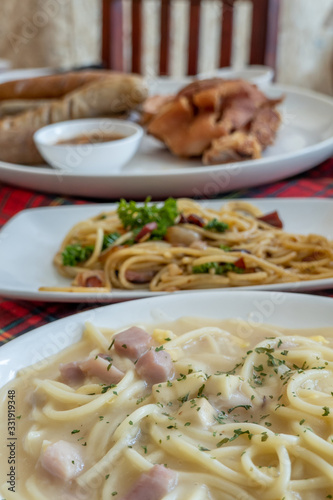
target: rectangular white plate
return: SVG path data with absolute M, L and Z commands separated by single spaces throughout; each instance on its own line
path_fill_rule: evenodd
M 38 292 L 39 286 L 69 286 L 71 281 L 60 276 L 52 264 L 52 260 L 67 232 L 76 223 L 104 211 L 115 209 L 117 204 L 100 204 L 94 205 L 54 207 L 28 209 L 21 212 L 10 220 L 0 232 L 0 295 L 20 299 L 62 302 L 110 302 L 166 294 L 141 290 L 124 290 L 114 289 L 110 292 L 102 294 L 90 293 Z M 323 199 L 275 199 L 254 199 L 246 200 L 256 205 L 265 213 L 278 210 L 286 231 L 302 234 L 316 233 L 333 240 L 333 200 Z M 229 288 L 230 291 L 243 289 L 301 291 L 333 288 L 333 277 L 332 279 L 316 280 L 304 282 Z M 229 200 L 212 200 L 199 202 L 212 208 L 218 208 Z M 201 290 L 195 290 L 188 293 L 197 293 Z

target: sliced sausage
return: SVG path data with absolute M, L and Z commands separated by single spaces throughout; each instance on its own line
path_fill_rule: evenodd
M 157 271 L 149 270 L 132 270 L 128 269 L 125 273 L 125 277 L 129 282 L 134 283 L 147 283 L 151 281 L 155 275 Z

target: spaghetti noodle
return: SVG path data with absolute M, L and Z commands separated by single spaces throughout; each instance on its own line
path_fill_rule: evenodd
M 99 215 L 75 225 L 66 236 L 53 262 L 61 275 L 74 279 L 71 287 L 60 289 L 66 291 L 108 291 L 113 287 L 125 289 L 148 288 L 152 291 L 173 291 L 177 290 L 262 285 L 322 279 L 333 277 L 333 243 L 322 236 L 313 234 L 299 235 L 285 232 L 276 213 L 264 216 L 260 210 L 248 202 L 236 201 L 228 202 L 218 210 L 206 208 L 189 199 L 174 200 L 170 199 L 159 209 L 146 203 L 142 210 L 133 201 L 128 204 L 122 199 L 117 210 Z M 42 287 L 41 290 L 60 290 L 54 287 Z
M 17 394 L 20 414 L 17 456 L 21 465 L 15 493 L 9 490 L 6 480 L 2 475 L 0 491 L 7 500 L 32 500 L 75 499 L 104 500 L 115 497 L 121 500 L 149 498 L 138 494 L 147 486 L 156 492 L 148 497 L 157 500 L 186 500 L 211 499 L 314 500 L 330 498 L 333 490 L 333 352 L 332 331 L 327 341 L 320 333 L 289 331 L 267 326 L 256 327 L 249 342 L 242 337 L 243 322 L 236 320 L 221 321 L 185 318 L 172 324 L 146 328 L 150 344 L 147 352 L 162 353 L 173 360 L 173 373 L 152 385 L 137 367 L 146 352 L 133 361 L 117 345 L 117 335 L 128 335 L 128 331 L 116 332 L 87 324 L 83 340 L 44 363 L 22 370 L 15 380 L 1 390 L 2 402 L 9 389 Z M 108 363 L 124 372 L 118 384 L 106 383 L 104 377 L 108 370 L 98 375 L 87 372 L 84 380 L 78 381 L 63 368 L 74 363 L 95 362 L 102 354 Z M 61 460 L 76 471 L 69 477 L 61 473 L 62 464 L 56 462 L 60 446 L 66 446 Z M 149 482 L 153 471 L 160 475 L 159 487 L 165 483 L 165 490 L 156 490 L 154 481 Z M 6 433 L 2 431 L 0 439 L 4 441 Z M 131 349 L 131 339 L 125 348 Z M 167 469 L 167 481 L 162 474 Z

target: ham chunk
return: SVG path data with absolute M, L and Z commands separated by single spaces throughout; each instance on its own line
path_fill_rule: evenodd
M 99 354 L 96 358 L 87 358 L 89 359 L 80 362 L 79 365 L 83 372 L 90 376 L 95 376 L 99 378 L 104 382 L 108 384 L 116 384 L 124 377 L 124 373 L 112 364 L 111 358 L 105 359 L 104 354 Z
M 60 363 L 59 368 L 62 380 L 68 385 L 72 386 L 73 385 L 78 385 L 83 383 L 85 376 L 83 372 L 78 363 L 79 362 L 68 362 L 70 363 L 61 364 Z
M 138 327 L 134 326 L 130 328 L 121 332 L 114 337 L 114 347 L 117 354 L 124 356 L 134 361 L 140 357 L 144 353 L 148 350 L 151 344 L 152 337 L 144 330 Z
M 147 473 L 143 473 L 131 489 L 125 496 L 121 497 L 121 500 L 161 500 L 167 493 L 173 489 L 176 484 L 177 478 L 177 473 L 160 465 L 154 465 Z
M 164 382 L 171 378 L 174 372 L 173 363 L 171 357 L 169 353 L 163 350 L 155 351 L 157 350 L 149 350 L 144 354 L 140 357 L 135 366 L 137 374 L 147 382 L 147 384 L 152 385 L 159 383 Z
M 84 463 L 78 447 L 75 445 L 62 440 L 49 445 L 43 452 L 41 458 L 41 466 L 52 475 L 60 479 L 65 482 L 73 479 L 78 476 L 84 467 Z

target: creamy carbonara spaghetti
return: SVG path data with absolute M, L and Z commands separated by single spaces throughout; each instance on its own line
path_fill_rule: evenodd
M 73 280 L 70 287 L 41 287 L 45 291 L 88 291 L 105 292 L 112 288 L 133 289 L 148 288 L 152 291 L 174 291 L 178 290 L 257 285 L 292 282 L 329 278 L 333 276 L 333 243 L 322 236 L 313 234 L 305 235 L 290 234 L 282 230 L 282 223 L 276 212 L 264 215 L 258 208 L 246 202 L 234 201 L 224 204 L 219 211 L 206 208 L 189 199 L 168 199 L 162 206 L 145 202 L 144 207 L 121 199 L 117 210 L 99 215 L 76 224 L 68 233 L 54 259 L 54 263 L 60 274 Z
M 219 321 L 184 318 L 176 323 L 157 327 L 139 325 L 117 332 L 87 324 L 81 341 L 44 363 L 25 369 L 1 391 L 1 401 L 4 406 L 8 391 L 16 391 L 19 411 L 17 429 L 18 477 L 15 494 L 8 488 L 5 463 L 0 464 L 1 492 L 6 500 L 51 500 L 55 499 L 124 500 L 255 500 L 319 500 L 333 497 L 333 331 L 287 331 L 274 327 L 265 326 L 254 328 L 250 340 L 242 335 L 246 323 L 236 320 Z M 1 432 L 2 449 L 6 448 L 5 432 Z

